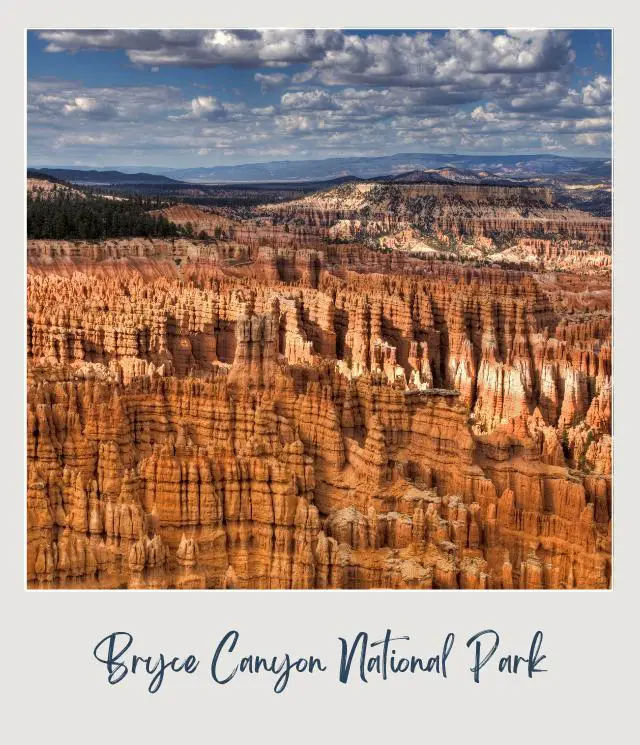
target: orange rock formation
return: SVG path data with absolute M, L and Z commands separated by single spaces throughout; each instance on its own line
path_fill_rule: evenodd
M 373 251 L 357 244 L 298 243 L 280 228 L 274 245 L 261 245 L 256 226 L 251 240 L 190 241 L 120 240 L 91 244 L 39 241 L 29 243 L 27 346 L 28 362 L 27 579 L 30 587 L 148 588 L 607 588 L 611 571 L 611 339 L 609 278 L 583 274 L 554 275 L 465 266 Z

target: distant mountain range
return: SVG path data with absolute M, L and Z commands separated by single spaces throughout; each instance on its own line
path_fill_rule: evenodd
M 174 169 L 163 171 L 165 175 L 191 182 L 216 182 L 221 183 L 244 182 L 328 180 L 348 176 L 369 178 L 401 174 L 412 171 L 450 167 L 469 170 L 490 172 L 496 176 L 523 178 L 545 175 L 562 175 L 573 173 L 594 178 L 611 178 L 611 161 L 606 159 L 574 158 L 551 155 L 466 156 L 447 154 L 398 154 L 391 156 L 374 157 L 334 158 L 325 160 L 285 161 L 203 168 Z
M 461 169 L 450 167 L 435 169 L 414 170 L 396 175 L 376 177 L 370 180 L 388 183 L 408 184 L 415 183 L 454 184 L 506 186 L 533 186 L 533 182 L 519 178 L 508 178 L 484 171 L 475 172 L 467 169 Z
M 180 184 L 181 182 L 163 175 L 143 172 L 133 173 L 127 173 L 115 170 L 91 170 L 56 168 L 42 168 L 38 169 L 28 169 L 28 176 L 35 178 L 42 176 L 49 176 L 60 180 L 78 184 L 98 186 L 99 185 L 130 184 Z
M 469 184 L 478 178 L 484 178 L 484 173 L 494 182 L 496 178 L 517 179 L 538 178 L 542 176 L 558 178 L 570 176 L 596 180 L 611 180 L 611 159 L 599 158 L 580 158 L 545 154 L 537 155 L 470 155 L 410 153 L 401 153 L 396 155 L 376 157 L 349 157 L 318 160 L 282 161 L 223 166 L 188 168 L 173 168 L 145 167 L 143 173 L 135 173 L 133 168 L 122 166 L 115 170 L 91 170 L 42 167 L 40 171 L 75 183 L 100 184 L 128 183 L 167 184 L 179 182 L 202 183 L 226 183 L 305 182 L 354 178 L 368 179 L 383 177 L 405 176 L 410 172 L 439 171 L 446 180 L 446 170 L 454 170 L 459 173 L 466 171 L 471 174 Z

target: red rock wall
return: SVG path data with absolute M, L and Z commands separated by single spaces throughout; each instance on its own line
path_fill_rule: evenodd
M 28 363 L 28 583 L 36 587 L 483 588 L 602 588 L 610 584 L 611 458 L 611 328 L 601 278 L 593 291 L 595 309 L 589 309 L 591 278 L 576 276 L 572 293 L 529 273 L 465 267 L 374 253 L 356 245 L 315 248 L 240 247 L 227 243 L 120 241 L 98 245 L 33 242 L 29 247 L 27 343 Z

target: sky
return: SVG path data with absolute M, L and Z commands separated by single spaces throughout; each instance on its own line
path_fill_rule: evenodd
M 607 30 L 435 30 L 211 30 L 75 30 L 29 31 L 27 35 L 27 116 L 29 165 L 91 167 L 144 166 L 184 168 L 283 160 L 412 153 L 507 154 L 553 153 L 558 155 L 610 157 L 611 150 L 611 33 Z

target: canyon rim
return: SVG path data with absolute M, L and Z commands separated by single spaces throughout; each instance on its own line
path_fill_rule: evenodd
M 608 589 L 612 583 L 612 288 L 611 35 L 609 31 L 340 31 L 256 29 L 207 31 L 57 30 L 28 32 L 26 583 L 30 589 Z

